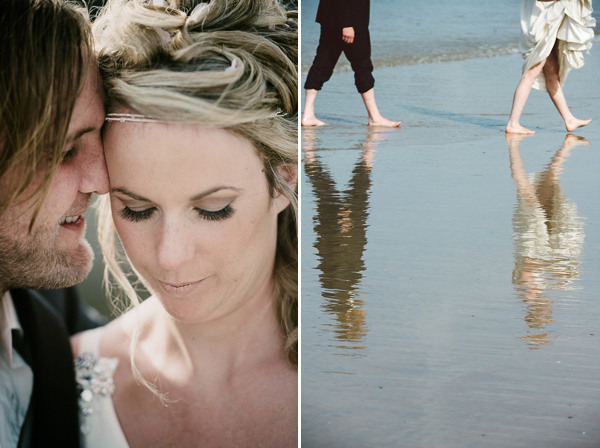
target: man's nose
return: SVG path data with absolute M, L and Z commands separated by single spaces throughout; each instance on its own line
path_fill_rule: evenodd
M 85 159 L 82 164 L 81 168 L 83 171 L 80 184 L 80 191 L 83 193 L 96 193 L 101 195 L 109 192 L 109 182 L 105 158 L 101 139 L 99 137 L 98 140 L 92 143 L 86 152 Z

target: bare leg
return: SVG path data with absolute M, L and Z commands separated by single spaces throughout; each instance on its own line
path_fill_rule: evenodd
M 323 126 L 327 124 L 316 118 L 314 111 L 315 102 L 319 90 L 311 89 L 307 89 L 305 97 L 305 104 L 303 116 L 301 122 L 302 126 Z
M 514 95 L 512 107 L 508 123 L 506 127 L 506 133 L 534 134 L 535 132 L 520 125 L 520 118 L 534 82 L 542 70 L 546 61 L 544 60 L 534 66 L 523 75 L 517 87 Z
M 379 112 L 376 103 L 375 99 L 374 88 L 372 88 L 366 92 L 361 94 L 362 97 L 369 116 L 369 121 L 368 125 L 371 126 L 398 127 L 401 123 L 400 121 L 394 122 L 383 117 Z
M 590 123 L 593 119 L 581 120 L 573 116 L 568 107 L 563 92 L 559 77 L 559 66 L 557 54 L 558 50 L 557 44 L 555 44 L 554 48 L 549 56 L 543 69 L 546 80 L 546 86 L 549 94 L 554 104 L 561 115 L 565 123 L 566 129 L 570 132 L 578 128 L 586 125 Z

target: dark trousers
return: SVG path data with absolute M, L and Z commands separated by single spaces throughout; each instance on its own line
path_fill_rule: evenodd
M 342 39 L 342 28 L 325 26 L 321 25 L 320 39 L 315 58 L 306 78 L 305 89 L 321 90 L 323 84 L 330 79 L 336 64 L 342 52 L 346 55 L 355 74 L 355 84 L 359 93 L 364 93 L 373 88 L 375 81 L 372 75 L 373 67 L 370 56 L 371 52 L 370 37 L 368 29 L 356 31 L 353 44 L 344 43 Z

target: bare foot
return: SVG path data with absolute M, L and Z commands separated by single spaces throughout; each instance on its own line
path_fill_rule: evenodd
M 304 126 L 308 127 L 317 126 L 326 126 L 327 124 L 318 119 L 314 116 L 310 117 L 303 117 L 301 121 L 301 125 Z
M 368 125 L 371 126 L 394 127 L 399 127 L 402 122 L 400 121 L 394 122 L 383 117 L 378 118 L 380 119 L 369 119 Z
M 577 119 L 576 118 L 566 123 L 565 122 L 567 131 L 571 132 L 577 129 L 577 128 L 585 126 L 591 123 L 592 119 L 583 120 Z
M 511 125 L 509 123 L 506 127 L 505 132 L 508 134 L 522 134 L 531 135 L 535 134 L 535 131 L 528 129 L 524 127 L 519 124 L 515 125 Z

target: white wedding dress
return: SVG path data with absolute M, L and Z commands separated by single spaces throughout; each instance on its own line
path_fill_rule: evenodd
M 559 78 L 562 86 L 570 70 L 581 68 L 584 64 L 583 50 L 589 53 L 594 35 L 595 20 L 592 16 L 592 0 L 560 0 L 549 2 L 542 2 L 535 0 L 524 0 L 521 11 L 521 20 L 522 34 L 520 44 L 520 49 L 525 58 L 523 69 L 523 74 L 543 60 L 548 57 L 558 38 Z M 543 71 L 538 77 L 533 86 L 535 89 L 546 91 L 545 79 Z
M 75 362 L 76 377 L 79 389 L 79 397 L 81 440 L 82 448 L 130 448 L 121 427 L 115 410 L 112 395 L 114 388 L 113 376 L 118 364 L 118 358 L 100 358 L 98 354 L 102 328 L 84 332 L 81 336 L 79 346 L 79 353 Z

